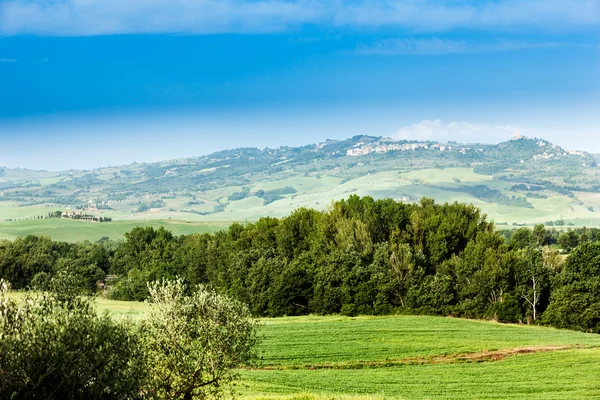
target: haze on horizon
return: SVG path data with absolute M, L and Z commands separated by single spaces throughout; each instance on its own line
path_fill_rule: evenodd
M 0 7 L 0 165 L 45 170 L 81 169 L 201 155 L 223 149 L 246 146 L 259 147 L 308 144 L 362 134 L 410 139 L 494 143 L 509 139 L 514 131 L 529 136 L 542 137 L 565 148 L 600 153 L 600 0 L 500 0 L 496 1 L 380 0 L 367 1 L 263 0 L 131 0 L 125 3 L 117 0 L 4 0 Z

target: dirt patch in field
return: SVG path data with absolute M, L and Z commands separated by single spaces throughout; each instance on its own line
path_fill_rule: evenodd
M 580 346 L 534 346 L 528 347 L 468 353 L 462 353 L 425 357 L 417 357 L 401 359 L 393 359 L 377 361 L 356 361 L 331 363 L 296 365 L 272 365 L 258 366 L 248 369 L 263 370 L 308 370 L 331 369 L 352 369 L 377 368 L 407 365 L 442 364 L 469 363 L 492 362 L 502 360 L 506 358 L 522 354 L 528 354 L 584 348 Z

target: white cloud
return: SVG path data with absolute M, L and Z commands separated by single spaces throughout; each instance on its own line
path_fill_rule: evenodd
M 508 29 L 519 28 L 534 32 L 540 29 L 555 31 L 578 31 L 582 29 L 595 29 L 600 23 L 600 2 L 596 0 L 462 0 L 458 1 L 424 0 L 57 0 L 3 0 L 0 5 L 0 35 L 26 34 L 70 36 L 145 33 L 183 33 L 194 34 L 270 32 L 291 30 L 305 23 L 331 27 L 394 27 L 407 33 L 448 31 L 454 29 Z
M 464 121 L 453 121 L 446 123 L 438 119 L 434 120 L 424 120 L 401 129 L 391 136 L 396 139 L 417 140 L 429 140 L 445 142 L 448 141 L 456 141 L 464 143 L 496 143 L 508 140 L 516 133 L 523 134 L 527 133 L 524 128 L 516 125 L 502 125 L 480 124 L 471 123 Z
M 279 0 L 250 1 L 232 0 L 58 0 L 47 1 L 9 0 L 0 5 L 0 33 L 5 35 L 18 34 L 30 34 L 72 36 L 142 33 L 207 33 L 264 32 L 285 30 L 290 26 L 318 18 L 319 7 L 317 3 L 300 1 L 294 2 Z
M 0 63 L 13 63 L 18 61 L 18 60 L 10 58 L 0 58 Z
M 367 55 L 433 55 L 500 52 L 540 48 L 547 48 L 567 46 L 565 43 L 553 42 L 535 42 L 508 40 L 498 40 L 494 42 L 482 43 L 477 43 L 467 42 L 463 40 L 450 40 L 435 38 L 401 38 L 399 39 L 391 39 L 381 40 L 371 44 L 361 44 L 356 48 L 356 53 Z

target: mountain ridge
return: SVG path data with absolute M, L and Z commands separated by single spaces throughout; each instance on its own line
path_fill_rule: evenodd
M 385 136 L 356 135 L 347 139 L 327 139 L 323 142 L 307 144 L 302 146 L 288 146 L 284 145 L 276 147 L 234 147 L 227 149 L 219 150 L 209 154 L 197 156 L 185 157 L 180 157 L 155 161 L 150 161 L 134 162 L 116 165 L 110 165 L 91 168 L 58 170 L 34 169 L 19 167 L 0 167 L 1 170 L 10 170 L 58 174 L 62 173 L 91 172 L 112 168 L 120 168 L 138 165 L 148 165 L 179 162 L 206 158 L 223 156 L 233 151 L 277 151 L 283 149 L 305 148 L 313 146 L 320 148 L 331 145 L 336 145 L 354 142 L 369 144 L 378 141 L 388 143 L 444 145 L 446 147 L 453 147 L 468 148 L 475 147 L 484 148 L 499 147 L 518 140 L 527 141 L 534 141 L 558 149 L 563 152 L 588 156 L 592 157 L 596 162 L 600 162 L 600 153 L 591 153 L 581 150 L 567 150 L 542 138 L 520 136 L 518 139 L 513 139 L 494 144 L 475 142 L 468 142 L 464 143 L 451 140 L 447 141 L 407 139 L 395 139 Z

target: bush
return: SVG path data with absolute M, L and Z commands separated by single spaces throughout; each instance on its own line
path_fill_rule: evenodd
M 519 322 L 522 318 L 522 312 L 519 306 L 518 302 L 514 297 L 509 294 L 506 294 L 503 301 L 498 303 L 494 303 L 493 309 L 498 322 L 507 323 L 514 323 Z
M 140 397 L 140 386 L 145 378 L 145 370 L 140 343 L 137 336 L 130 331 L 126 325 L 113 321 L 107 313 L 99 316 L 90 298 L 73 296 L 69 298 L 50 292 L 27 296 L 18 302 L 8 298 L 8 286 L 2 281 L 0 287 L 0 391 L 4 398 L 21 398 L 26 399 L 49 398 L 72 399 L 128 399 Z
M 170 399 L 217 398 L 222 396 L 236 377 L 232 370 L 250 359 L 252 346 L 256 343 L 255 323 L 244 305 L 201 287 L 189 294 L 186 286 L 180 281 L 162 281 L 148 285 L 154 311 L 137 325 L 127 320 L 114 322 L 107 313 L 98 316 L 92 298 L 77 295 L 79 289 L 72 285 L 77 281 L 71 276 L 62 273 L 58 278 L 51 279 L 47 291 L 16 301 L 8 297 L 8 285 L 0 280 L 0 397 L 26 399 L 50 398 L 69 399 L 133 399 L 137 398 Z
M 255 325 L 246 306 L 200 286 L 190 294 L 186 294 L 188 289 L 182 280 L 171 282 L 165 280 L 148 284 L 153 311 L 143 325 L 145 350 L 148 358 L 148 369 L 150 377 L 148 392 L 152 395 L 162 399 L 218 398 L 222 396 L 235 378 L 233 369 L 248 361 L 252 357 L 251 349 L 256 342 Z
M 236 201 L 241 200 L 249 196 L 250 194 L 250 189 L 246 187 L 244 187 L 241 192 L 235 192 L 228 196 L 228 201 Z

